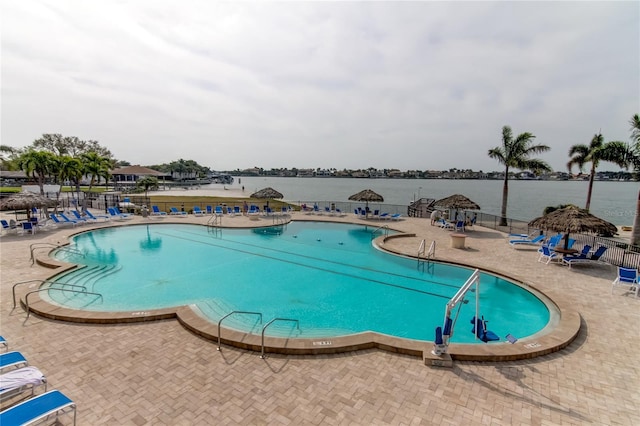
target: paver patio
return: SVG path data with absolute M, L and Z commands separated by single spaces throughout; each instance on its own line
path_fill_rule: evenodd
M 455 362 L 452 369 L 429 368 L 418 358 L 375 349 L 336 355 L 297 356 L 273 354 L 263 361 L 257 353 L 225 346 L 219 353 L 215 343 L 192 334 L 175 320 L 119 325 L 82 325 L 48 320 L 32 316 L 26 322 L 23 308 L 12 309 L 11 286 L 18 281 L 49 276 L 52 270 L 30 264 L 29 245 L 35 241 L 65 242 L 69 234 L 88 228 L 63 229 L 24 236 L 3 235 L 0 239 L 0 308 L 1 333 L 9 342 L 11 350 L 18 350 L 47 375 L 50 388 L 60 389 L 78 404 L 78 425 L 120 424 L 125 425 L 253 424 L 258 425 L 344 424 L 372 425 L 465 424 L 640 424 L 640 333 L 640 299 L 609 292 L 616 270 L 604 266 L 568 268 L 538 263 L 536 250 L 514 250 L 506 244 L 502 233 L 478 227 L 467 233 L 466 250 L 449 248 L 449 232 L 430 226 L 428 219 L 408 219 L 387 225 L 417 236 L 391 240 L 389 248 L 415 256 L 420 240 L 437 241 L 436 258 L 484 266 L 532 284 L 555 299 L 569 303 L 582 315 L 582 327 L 578 336 L 565 350 L 530 360 L 497 363 Z M 223 219 L 223 226 L 269 225 L 267 218 L 256 222 L 240 217 Z M 295 213 L 294 220 L 329 220 Z M 167 221 L 205 223 L 207 218 L 191 218 Z M 145 222 L 151 219 L 136 218 L 125 224 Z M 341 219 L 357 222 L 352 216 Z

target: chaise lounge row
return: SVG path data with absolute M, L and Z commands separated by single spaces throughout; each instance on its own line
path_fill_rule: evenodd
M 46 421 L 55 421 L 58 425 L 58 418 L 62 415 L 73 412 L 73 424 L 76 425 L 76 405 L 72 400 L 58 390 L 47 391 L 47 382 L 45 377 L 39 369 L 29 365 L 25 357 L 20 352 L 14 351 L 0 354 L 0 401 L 5 401 L 22 396 L 25 392 L 30 390 L 31 394 L 27 395 L 25 399 L 0 411 L 0 425 L 30 425 Z M 0 335 L 0 345 L 8 351 L 8 342 Z M 35 396 L 35 388 L 44 385 L 44 393 Z

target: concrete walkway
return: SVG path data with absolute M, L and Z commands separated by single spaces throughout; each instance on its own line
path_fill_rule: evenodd
M 502 233 L 480 228 L 467 232 L 466 249 L 449 248 L 449 232 L 430 226 L 426 219 L 410 219 L 386 224 L 417 236 L 391 240 L 388 248 L 416 255 L 420 240 L 437 241 L 437 258 L 486 267 L 534 285 L 556 300 L 568 303 L 582 315 L 582 328 L 576 340 L 560 352 L 529 360 L 497 363 L 455 362 L 453 369 L 434 369 L 425 366 L 419 358 L 374 350 L 335 355 L 308 356 L 272 355 L 264 361 L 256 353 L 228 347 L 218 352 L 214 343 L 197 337 L 172 320 L 124 325 L 78 325 L 32 317 L 24 324 L 25 313 L 20 307 L 12 311 L 11 288 L 16 281 L 47 277 L 52 270 L 30 264 L 29 245 L 34 242 L 64 243 L 70 234 L 89 227 L 40 232 L 33 236 L 4 235 L 0 239 L 1 278 L 0 293 L 1 334 L 9 341 L 10 350 L 18 350 L 46 374 L 51 388 L 60 389 L 78 404 L 78 425 L 118 424 L 129 425 L 253 424 L 258 425 L 342 424 L 426 424 L 640 424 L 640 346 L 638 328 L 640 321 L 640 301 L 619 290 L 612 296 L 609 289 L 616 269 L 602 266 L 569 269 L 560 266 L 538 264 L 536 250 L 516 250 L 509 248 Z M 270 225 L 270 219 L 251 221 L 245 217 L 223 218 L 223 226 Z M 293 220 L 337 220 L 332 218 L 294 213 Z M 168 221 L 205 223 L 208 218 L 162 219 Z M 144 222 L 151 219 L 136 218 L 124 224 Z M 338 220 L 362 222 L 351 215 Z

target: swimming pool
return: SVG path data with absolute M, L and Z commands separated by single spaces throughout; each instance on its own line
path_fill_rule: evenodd
M 69 292 L 51 292 L 48 297 L 52 303 L 71 308 L 92 311 L 141 311 L 183 305 L 194 305 L 199 313 L 213 323 L 234 310 L 261 312 L 265 322 L 275 317 L 297 319 L 300 328 L 295 337 L 332 337 L 369 331 L 414 340 L 433 341 L 435 327 L 442 324 L 445 305 L 469 276 L 472 269 L 437 263 L 418 269 L 416 260 L 392 255 L 376 249 L 372 244 L 372 227 L 334 223 L 292 222 L 285 226 L 253 229 L 222 229 L 186 224 L 153 224 L 101 229 L 75 235 L 70 245 L 85 253 L 84 258 L 67 251 L 60 251 L 55 255 L 58 259 L 88 266 L 56 278 L 61 282 L 83 284 L 90 291 L 102 294 L 102 299 Z M 482 272 L 480 291 L 481 314 L 490 321 L 489 328 L 503 338 L 508 333 L 521 338 L 536 333 L 548 324 L 550 315 L 545 303 L 528 291 L 497 276 Z M 473 302 L 462 306 L 452 342 L 475 343 L 469 322 L 475 313 Z M 256 318 L 237 316 L 224 325 L 239 330 L 256 330 Z M 268 334 L 283 335 L 291 332 L 291 326 L 270 328 Z

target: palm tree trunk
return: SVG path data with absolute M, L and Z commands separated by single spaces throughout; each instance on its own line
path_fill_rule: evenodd
M 593 185 L 596 169 L 595 171 L 595 166 L 592 165 L 592 167 L 589 180 L 588 191 L 586 204 L 585 208 L 588 212 L 589 211 L 593 187 Z
M 501 215 L 500 226 L 507 226 L 507 213 L 508 191 L 508 166 L 505 171 L 505 177 L 503 185 L 503 191 L 502 200 Z
M 638 200 L 637 200 L 635 216 L 633 228 L 630 240 L 630 245 L 640 245 L 640 190 L 638 193 Z

